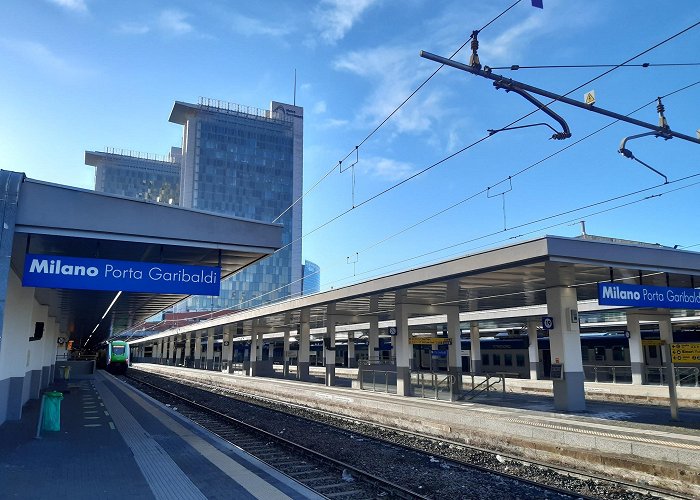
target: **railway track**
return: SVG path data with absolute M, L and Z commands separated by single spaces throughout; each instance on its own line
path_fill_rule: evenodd
M 157 385 L 132 376 L 124 376 L 134 385 L 154 398 L 172 407 L 184 416 L 211 432 L 217 435 L 326 498 L 339 499 L 371 499 L 375 498 L 398 499 L 427 499 L 428 497 L 417 495 L 403 487 L 357 469 L 352 466 L 298 444 L 226 414 L 219 409 L 198 402 L 182 394 L 177 394 Z
M 364 471 L 378 471 L 369 479 L 376 489 L 382 480 L 387 480 L 395 486 L 401 483 L 403 491 L 390 488 L 367 498 L 506 498 L 583 498 L 648 499 L 650 494 L 658 498 L 685 498 L 664 491 L 642 488 L 573 473 L 569 470 L 555 470 L 543 464 L 527 463 L 513 457 L 506 457 L 476 449 L 476 453 L 489 455 L 475 458 L 474 451 L 465 460 L 463 445 L 418 435 L 312 410 L 312 415 L 333 421 L 333 425 L 346 424 L 336 442 L 334 453 L 323 454 L 322 462 L 337 462 L 336 472 L 327 474 L 335 478 L 360 478 Z M 188 399 L 196 399 L 199 406 L 214 407 L 217 414 L 241 413 L 250 416 L 246 420 L 263 420 L 255 424 L 269 427 L 266 439 L 272 440 L 270 429 L 278 430 L 273 435 L 294 433 L 294 441 L 301 441 L 303 448 L 312 448 L 317 452 L 324 447 L 312 438 L 320 433 L 327 437 L 332 432 L 316 421 L 306 420 L 292 432 L 290 423 L 281 423 L 276 416 L 261 417 L 250 409 L 252 396 L 248 394 L 235 394 L 247 400 L 242 403 L 231 399 L 230 391 L 222 398 L 223 387 L 197 384 L 202 392 L 160 376 L 147 375 L 150 380 L 159 386 L 168 385 L 171 393 L 170 397 L 177 397 L 171 390 L 193 392 Z M 293 475 L 303 471 L 309 476 L 313 476 L 313 469 L 305 469 L 298 458 L 288 456 L 281 459 L 284 465 L 299 469 L 287 471 L 255 453 L 271 451 L 266 447 L 253 446 L 249 448 L 230 438 L 231 424 L 211 425 L 194 415 L 192 419 L 255 455 L 315 490 L 313 485 L 302 481 L 304 474 Z M 388 450 L 374 465 L 367 466 L 367 456 L 378 453 L 370 447 L 370 442 L 379 443 Z M 281 403 L 265 398 L 254 397 L 258 404 L 281 406 Z M 360 426 L 375 429 L 377 436 L 360 435 Z M 177 410 L 190 418 L 190 408 L 183 409 L 182 403 L 169 402 L 177 405 Z M 296 419 L 299 412 L 309 412 L 308 408 L 291 408 Z M 286 418 L 290 418 L 288 404 L 284 403 Z M 364 498 L 358 492 L 345 498 Z M 403 463 L 404 467 L 394 467 L 398 463 Z M 322 487 L 318 493 L 326 495 Z M 236 404 L 246 406 L 235 409 Z M 347 448 L 355 449 L 349 454 Z

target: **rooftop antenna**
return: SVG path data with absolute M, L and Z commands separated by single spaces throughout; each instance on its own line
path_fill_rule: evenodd
M 296 106 L 296 86 L 297 80 L 296 67 L 294 70 L 294 80 L 293 99 L 293 105 Z
M 585 221 L 586 220 L 582 220 L 580 221 L 581 229 L 581 236 L 585 237 L 588 236 L 586 232 Z

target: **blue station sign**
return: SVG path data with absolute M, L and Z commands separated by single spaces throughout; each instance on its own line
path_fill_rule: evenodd
M 221 269 L 217 267 L 111 260 L 31 254 L 26 254 L 22 285 L 29 287 L 97 290 L 143 292 L 173 294 L 206 295 L 218 296 L 220 292 L 220 279 Z
M 610 283 L 598 283 L 598 304 L 605 305 L 683 309 L 700 309 L 700 289 L 665 287 Z

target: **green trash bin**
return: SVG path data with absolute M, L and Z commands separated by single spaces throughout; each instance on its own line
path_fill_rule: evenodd
M 42 419 L 42 429 L 48 431 L 60 431 L 60 405 L 63 398 L 63 393 L 56 391 L 52 391 L 44 393 L 44 401 Z

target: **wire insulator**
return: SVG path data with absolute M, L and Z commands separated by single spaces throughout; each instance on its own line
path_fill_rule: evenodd
M 661 101 L 661 97 L 657 97 L 657 111 L 659 115 L 659 127 L 663 128 L 664 129 L 668 129 L 669 127 L 666 117 L 664 116 L 665 108 Z
M 657 108 L 657 112 L 662 115 L 665 111 L 665 108 L 661 101 L 661 97 L 657 97 L 657 103 L 658 101 Z
M 478 36 L 479 30 L 472 31 L 472 36 L 471 45 L 472 53 L 470 57 L 469 63 L 470 67 L 481 68 L 479 57 L 477 52 L 479 47 Z

